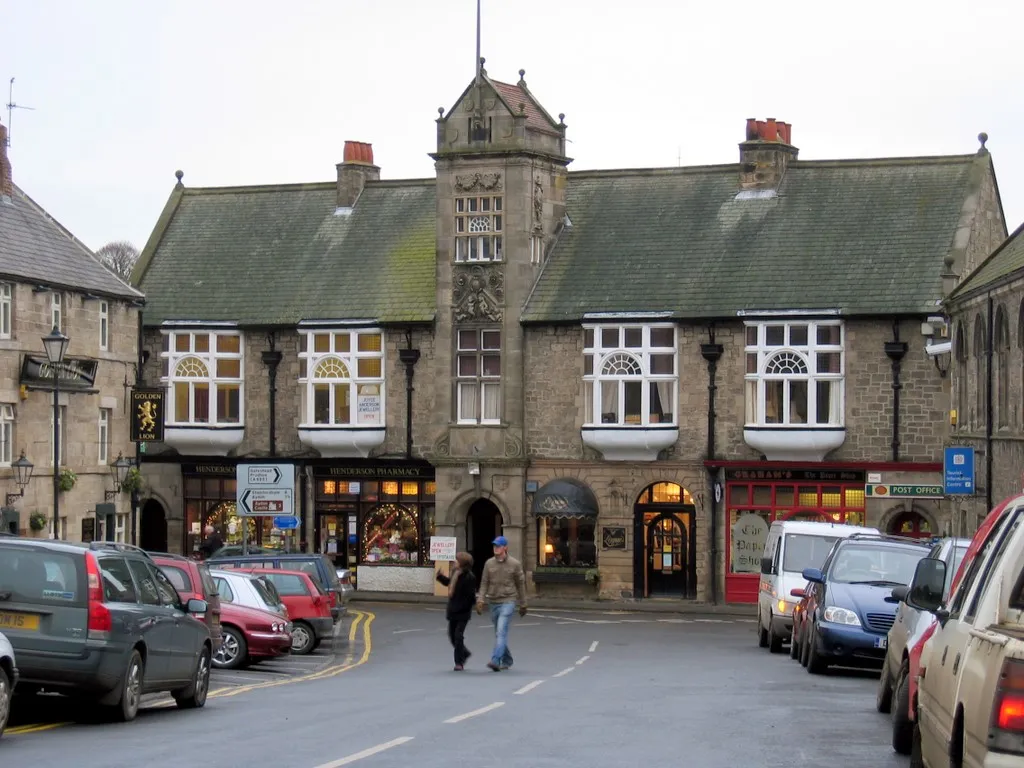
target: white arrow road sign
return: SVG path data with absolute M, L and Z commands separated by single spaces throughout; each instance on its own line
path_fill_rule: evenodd
M 295 474 L 294 466 L 290 464 L 238 464 L 236 471 L 236 493 L 237 511 L 240 516 L 291 516 L 295 515 L 294 496 Z

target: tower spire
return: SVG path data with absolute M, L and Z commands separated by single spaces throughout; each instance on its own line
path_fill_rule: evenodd
M 477 0 L 476 5 L 476 47 L 475 70 L 475 78 L 478 84 L 481 80 L 482 63 L 481 56 L 481 0 Z

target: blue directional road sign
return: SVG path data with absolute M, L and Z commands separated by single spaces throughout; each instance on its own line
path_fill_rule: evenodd
M 273 520 L 273 527 L 282 530 L 296 529 L 298 526 L 298 518 L 294 516 L 285 516 L 283 517 L 275 517 Z
M 974 447 L 957 446 L 944 448 L 944 491 L 946 495 L 973 495 L 975 491 L 975 451 Z

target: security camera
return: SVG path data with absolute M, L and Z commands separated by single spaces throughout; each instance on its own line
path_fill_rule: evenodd
M 949 341 L 925 345 L 925 351 L 928 356 L 933 358 L 945 354 L 949 354 L 951 351 L 952 343 Z

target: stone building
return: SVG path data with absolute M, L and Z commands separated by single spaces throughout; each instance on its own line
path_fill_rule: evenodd
M 945 280 L 982 259 L 1005 234 L 990 154 L 874 160 L 800 161 L 788 123 L 747 120 L 738 162 L 712 167 L 569 172 L 565 117 L 548 114 L 524 83 L 499 83 L 482 71 L 437 121 L 434 179 L 383 181 L 367 144 L 348 142 L 334 182 L 320 184 L 192 189 L 178 181 L 135 274 L 146 295 L 147 381 L 168 387 L 167 443 L 149 451 L 144 472 L 152 489 L 144 514 L 167 520 L 168 547 L 194 548 L 204 522 L 223 526 L 230 541 L 243 531 L 235 504 L 235 465 L 275 457 L 297 467 L 299 531 L 291 534 L 264 517 L 248 522 L 251 542 L 313 548 L 356 570 L 360 589 L 431 591 L 426 538 L 452 534 L 482 562 L 499 530 L 509 538 L 537 594 L 671 596 L 743 602 L 756 595 L 761 548 L 771 519 L 794 516 L 871 525 L 926 536 L 946 525 L 940 478 L 950 387 L 926 353 L 922 322 L 938 311 Z
M 970 533 L 993 505 L 1009 496 L 1021 493 L 1024 480 L 1024 312 L 1024 226 L 1021 226 L 953 290 L 945 304 L 952 324 L 951 358 L 954 397 L 949 414 L 953 442 L 975 448 L 977 488 L 973 496 L 961 499 L 954 506 L 952 522 L 957 533 Z
M 6 129 L 0 125 L 0 482 L 4 487 L 3 529 L 43 537 L 53 533 L 54 473 L 60 469 L 64 482 L 58 494 L 59 537 L 72 540 L 106 538 L 128 541 L 130 536 L 129 495 L 112 492 L 111 465 L 121 453 L 134 459 L 134 445 L 129 442 L 128 392 L 135 379 L 142 294 L 115 276 L 90 251 L 13 182 L 12 166 L 7 154 Z M 41 339 L 57 327 L 69 338 L 65 359 L 58 371 L 59 466 L 54 468 L 53 373 Z M 14 464 L 22 458 L 33 465 L 28 485 L 19 489 Z

